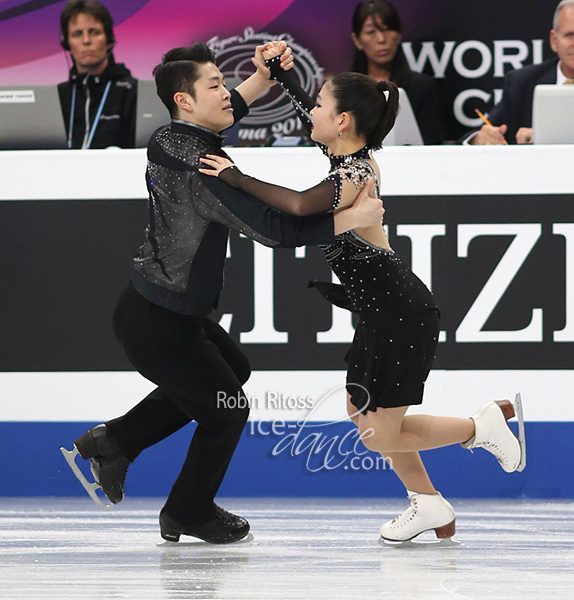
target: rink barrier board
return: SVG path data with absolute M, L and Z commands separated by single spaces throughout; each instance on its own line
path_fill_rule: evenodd
M 562 475 L 571 471 L 573 411 L 571 399 L 574 332 L 572 185 L 569 175 L 574 146 L 525 148 L 461 147 L 385 148 L 378 157 L 384 181 L 386 216 L 393 246 L 435 292 L 443 313 L 444 334 L 425 396 L 424 411 L 466 417 L 486 399 L 509 397 L 521 390 L 525 402 L 529 459 L 525 473 L 507 476 L 485 452 L 471 454 L 456 447 L 423 453 L 438 488 L 450 497 L 573 497 L 572 484 Z M 144 150 L 88 152 L 6 152 L 0 162 L 3 238 L 12 252 L 3 296 L 2 397 L 0 403 L 1 495 L 67 495 L 81 492 L 58 451 L 93 424 L 118 415 L 138 401 L 141 385 L 128 378 L 122 388 L 110 375 L 130 368 L 112 336 L 110 323 L 115 299 L 129 276 L 129 261 L 140 242 L 145 211 Z M 272 390 L 298 395 L 319 393 L 299 377 L 328 377 L 329 387 L 343 382 L 342 357 L 352 335 L 351 321 L 302 291 L 309 277 L 329 276 L 322 255 L 305 250 L 271 252 L 233 235 L 219 319 L 238 338 L 256 370 L 247 390 L 255 395 Z M 403 492 L 389 470 L 333 468 L 310 472 L 304 455 L 270 454 L 280 439 L 246 430 L 221 491 L 224 495 L 395 495 Z M 327 164 L 317 149 L 235 149 L 231 152 L 245 172 L 289 186 L 296 171 L 301 189 L 313 185 Z M 183 459 L 190 433 L 181 432 L 142 454 L 130 470 L 128 495 L 166 495 Z M 250 425 L 280 419 L 291 425 L 298 416 L 292 410 L 268 415 L 254 411 Z M 504 260 L 503 279 L 493 293 L 486 293 L 487 283 Z M 283 294 L 274 293 L 274 280 L 296 282 L 299 287 Z M 333 425 L 329 416 L 331 434 L 344 437 L 350 424 Z M 254 297 L 272 299 L 262 313 L 254 309 Z M 258 377 L 260 368 L 274 378 L 273 387 Z M 304 300 L 306 309 L 293 316 L 292 303 Z M 60 381 L 61 371 L 73 373 L 79 379 Z M 509 263 L 511 244 L 519 253 Z M 49 248 L 51 261 L 38 260 Z M 266 277 L 254 277 L 256 266 Z
M 268 423 L 253 421 L 248 423 L 218 495 L 233 497 L 276 497 L 283 496 L 306 497 L 395 497 L 405 493 L 391 469 L 381 467 L 376 455 L 358 447 L 356 454 L 351 451 L 353 426 L 349 423 L 331 424 L 322 432 L 338 442 L 329 446 L 327 438 L 323 437 L 323 451 L 309 437 L 314 432 L 309 428 L 298 439 L 299 449 L 285 434 L 297 434 L 296 422 L 283 422 L 286 430 L 274 435 Z M 506 474 L 491 455 L 484 450 L 466 451 L 458 445 L 422 453 L 422 457 L 436 487 L 447 497 L 522 498 L 574 498 L 574 480 L 564 475 L 571 471 L 571 458 L 574 454 L 574 423 L 526 422 L 527 468 L 521 473 Z M 60 446 L 71 448 L 73 440 L 94 423 L 76 422 L 59 423 L 1 422 L 0 427 L 0 450 L 4 458 L 0 464 L 0 496 L 83 496 L 85 492 L 69 469 L 60 452 Z M 131 466 L 127 478 L 127 497 L 165 497 L 176 478 L 184 458 L 195 424 L 190 424 L 172 436 L 140 454 Z M 325 460 L 327 446 L 331 448 L 330 462 Z

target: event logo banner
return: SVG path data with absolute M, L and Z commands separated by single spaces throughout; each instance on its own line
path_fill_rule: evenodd
M 294 70 L 303 88 L 311 98 L 315 98 L 322 84 L 323 72 L 310 50 L 299 45 L 290 34 L 274 35 L 268 32 L 256 32 L 251 28 L 247 28 L 241 36 L 233 36 L 225 39 L 213 38 L 207 42 L 216 55 L 217 63 L 227 82 L 237 83 L 247 78 L 253 71 L 252 59 L 256 47 L 271 39 L 284 40 L 292 50 L 294 61 Z M 300 136 L 304 135 L 301 124 L 289 100 L 279 86 L 275 86 L 251 105 L 249 114 L 237 125 L 239 145 L 271 145 L 277 141 L 285 145 L 289 143 L 284 139 L 295 135 Z M 307 137 L 293 140 L 294 144 L 306 143 Z
M 385 208 L 394 218 L 388 234 L 394 250 L 432 290 L 441 311 L 441 334 L 435 367 L 445 369 L 571 369 L 574 350 L 574 224 L 572 220 L 572 195 L 409 197 L 385 198 Z M 8 277 L 13 288 L 0 296 L 4 344 L 0 345 L 0 371 L 108 371 L 132 369 L 110 331 L 115 301 L 130 277 L 130 259 L 140 243 L 146 214 L 144 201 L 9 202 L 1 203 L 0 235 L 11 252 Z M 330 281 L 331 274 L 320 248 L 308 248 L 272 250 L 232 232 L 220 306 L 213 317 L 240 342 L 256 370 L 302 370 L 345 369 L 344 357 L 354 334 L 354 315 L 328 304 L 316 291 L 306 287 L 310 280 Z M 9 226 L 14 223 L 27 223 L 25 230 Z

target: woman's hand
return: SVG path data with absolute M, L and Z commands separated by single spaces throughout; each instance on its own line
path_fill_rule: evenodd
M 282 54 L 288 49 L 287 45 L 285 41 L 271 41 L 266 43 L 262 52 L 263 59 L 265 60 L 273 58 Z
M 218 177 L 221 172 L 226 169 L 234 166 L 234 163 L 227 158 L 211 154 L 207 154 L 206 157 L 200 157 L 201 162 L 207 165 L 212 168 L 200 168 L 199 171 L 200 173 L 216 177 Z
M 265 60 L 281 55 L 281 68 L 287 71 L 293 68 L 294 61 L 291 48 L 287 46 L 286 41 L 271 41 L 256 47 L 255 56 L 251 59 L 253 64 L 256 66 L 258 73 L 266 79 L 269 79 L 270 74 L 265 64 Z

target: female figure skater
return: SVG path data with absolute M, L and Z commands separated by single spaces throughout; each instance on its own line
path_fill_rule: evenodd
M 434 529 L 438 538 L 451 537 L 455 531 L 455 515 L 452 507 L 433 486 L 419 455 L 419 451 L 460 443 L 466 448 L 482 447 L 494 454 L 506 472 L 524 468 L 524 448 L 506 422 L 515 414 L 514 405 L 509 400 L 487 403 L 470 419 L 418 415 L 406 416 L 408 406 L 422 403 L 424 384 L 433 362 L 439 331 L 439 313 L 432 295 L 422 282 L 403 264 L 391 248 L 382 223 L 368 228 L 352 230 L 337 236 L 332 244 L 323 248 L 328 262 L 343 285 L 315 284 L 332 302 L 358 313 L 359 320 L 348 358 L 347 386 L 349 415 L 357 426 L 366 448 L 380 453 L 388 460 L 406 488 L 411 504 L 404 513 L 381 527 L 381 535 L 384 540 L 401 541 L 412 539 L 424 531 Z M 378 192 L 379 169 L 370 152 L 379 148 L 394 123 L 398 108 L 398 89 L 394 83 L 376 81 L 361 73 L 343 73 L 329 77 L 320 92 L 315 105 L 301 88 L 293 75 L 280 69 L 277 49 L 270 44 L 264 58 L 273 78 L 279 81 L 311 134 L 330 160 L 330 171 L 327 177 L 309 190 L 299 192 L 260 181 L 242 174 L 228 158 L 212 155 L 201 159 L 206 166 L 201 173 L 219 177 L 235 188 L 244 190 L 275 207 L 295 215 L 342 209 L 352 203 L 358 189 L 373 178 Z

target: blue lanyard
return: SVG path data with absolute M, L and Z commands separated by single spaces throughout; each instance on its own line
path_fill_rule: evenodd
M 85 148 L 89 149 L 98 124 L 101 116 L 101 114 L 111 86 L 111 80 L 109 80 L 107 84 L 95 117 Z M 72 144 L 73 122 L 75 110 L 76 98 L 77 84 L 74 82 L 72 93 L 71 107 L 70 112 L 69 131 L 67 145 L 68 148 L 72 148 Z

